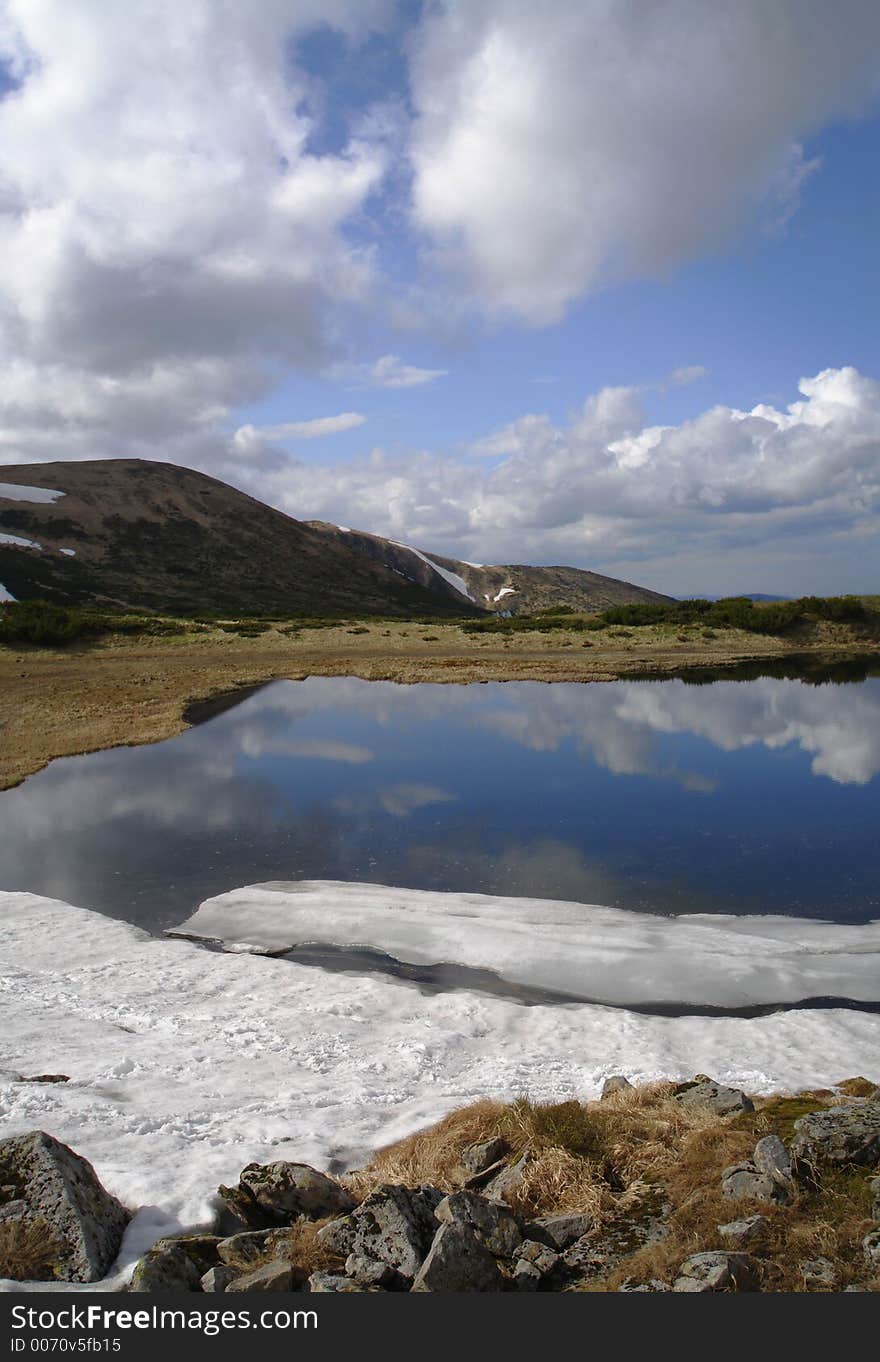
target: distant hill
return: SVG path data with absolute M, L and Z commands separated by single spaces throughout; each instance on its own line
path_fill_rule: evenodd
M 595 611 L 612 604 L 669 599 L 649 590 L 571 567 L 475 566 L 435 555 L 373 535 L 315 521 L 299 521 L 207 475 L 167 463 L 141 460 L 99 460 L 0 466 L 0 599 L 47 599 L 63 603 L 181 613 L 365 614 L 459 616 L 494 611 L 521 612 L 561 605 Z

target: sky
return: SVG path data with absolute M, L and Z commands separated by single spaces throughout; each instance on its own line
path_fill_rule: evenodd
M 130 457 L 166 460 L 213 474 L 300 519 L 327 519 L 473 562 L 572 564 L 676 594 L 847 592 L 880 590 L 880 186 L 880 4 L 864 0 L 547 0 L 264 0 L 138 0 L 0 0 L 0 463 Z

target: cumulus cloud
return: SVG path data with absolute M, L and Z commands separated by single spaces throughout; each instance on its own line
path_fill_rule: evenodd
M 799 399 L 782 408 L 760 403 L 748 411 L 717 405 L 678 425 L 662 426 L 647 423 L 638 388 L 607 388 L 587 398 L 564 425 L 543 414 L 525 414 L 459 456 L 422 453 L 393 457 L 381 451 L 333 467 L 289 466 L 266 478 L 273 497 L 292 513 L 367 526 L 375 531 L 473 561 L 492 562 L 556 561 L 608 570 L 622 562 L 650 562 L 698 542 L 706 556 L 768 542 L 807 543 L 813 556 L 834 536 L 860 534 L 875 540 L 880 499 L 880 383 L 852 368 L 829 369 L 799 381 Z
M 784 223 L 807 176 L 817 168 L 796 145 L 828 118 L 860 112 L 876 91 L 880 7 L 852 0 L 831 7 L 823 0 L 742 0 L 724 9 L 695 0 L 556 0 L 551 16 L 528 0 L 440 0 L 413 42 L 412 88 L 416 117 L 411 144 L 414 214 L 444 264 L 464 279 L 481 305 L 541 324 L 557 319 L 574 300 L 611 281 L 662 274 L 682 261 L 719 245 L 751 218 L 767 193 L 781 196 L 774 220 Z

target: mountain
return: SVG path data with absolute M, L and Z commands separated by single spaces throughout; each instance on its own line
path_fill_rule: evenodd
M 434 555 L 377 536 L 315 521 L 300 522 L 205 474 L 166 463 L 141 460 L 95 460 L 0 467 L 0 600 L 43 598 L 63 603 L 184 613 L 326 613 L 457 616 L 507 610 L 513 613 L 561 605 L 590 611 L 625 602 L 669 599 L 645 589 L 570 567 L 477 566 Z

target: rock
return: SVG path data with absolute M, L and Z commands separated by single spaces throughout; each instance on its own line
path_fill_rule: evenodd
M 525 1259 L 519 1259 L 515 1262 L 511 1280 L 516 1290 L 530 1292 L 539 1290 L 543 1282 L 543 1275 L 534 1264 Z
M 68 1147 L 44 1132 L 36 1131 L 0 1141 L 0 1184 L 14 1188 L 13 1200 L 24 1200 L 29 1215 L 44 1220 L 48 1226 L 47 1234 L 57 1246 L 57 1256 L 53 1264 L 54 1278 L 65 1281 L 90 1282 L 103 1278 L 117 1256 L 130 1213 L 101 1184 L 91 1164 Z
M 463 1168 L 472 1175 L 482 1173 L 501 1160 L 508 1151 L 509 1147 L 507 1141 L 500 1137 L 496 1137 L 469 1145 L 463 1150 L 460 1161 Z
M 570 1271 L 578 1274 L 583 1277 L 593 1276 L 606 1270 L 609 1264 L 608 1257 L 589 1235 L 585 1235 L 572 1244 L 561 1256 L 561 1263 Z
M 463 1189 L 476 1190 L 483 1188 L 492 1181 L 494 1177 L 503 1171 L 507 1166 L 506 1159 L 502 1158 L 478 1173 L 473 1174 L 463 1180 L 462 1185 Z
M 757 1263 L 751 1256 L 745 1253 L 709 1251 L 692 1255 L 680 1266 L 678 1276 L 673 1286 L 673 1291 L 751 1291 L 759 1289 L 759 1277 Z
M 250 1193 L 256 1203 L 278 1223 L 289 1222 L 296 1218 L 321 1219 L 328 1216 L 338 1216 L 352 1209 L 355 1203 L 350 1193 L 336 1180 L 305 1164 L 280 1161 L 264 1165 L 250 1164 L 240 1174 L 239 1187 Z
M 22 1219 L 28 1217 L 28 1203 L 23 1200 L 19 1199 L 9 1201 L 4 1204 L 0 1204 L 0 1222 Z
M 649 1279 L 646 1283 L 635 1284 L 633 1279 L 628 1278 L 617 1288 L 618 1292 L 636 1292 L 640 1293 L 653 1292 L 667 1292 L 671 1289 L 666 1283 L 659 1279 Z
M 201 1292 L 201 1272 L 186 1252 L 175 1245 L 162 1248 L 152 1247 L 136 1264 L 129 1288 L 130 1292 Z
M 435 1218 L 442 1223 L 453 1222 L 468 1225 L 493 1255 L 501 1257 L 512 1257 L 522 1242 L 523 1236 L 519 1222 L 509 1209 L 471 1191 L 461 1191 L 450 1194 L 441 1200 L 434 1211 Z
M 554 1248 L 563 1250 L 592 1230 L 595 1224 L 593 1216 L 579 1213 L 542 1217 L 530 1223 L 526 1228 L 529 1234 Z
M 414 1278 L 430 1247 L 437 1228 L 434 1212 L 444 1194 L 436 1188 L 424 1187 L 413 1189 L 397 1185 L 386 1185 L 376 1189 L 348 1216 L 332 1221 L 317 1232 L 316 1241 L 329 1250 L 344 1256 L 354 1254 L 387 1263 L 410 1281 Z
M 800 1268 L 803 1281 L 806 1287 L 824 1287 L 833 1288 L 836 1282 L 836 1270 L 834 1264 L 826 1258 L 821 1257 L 816 1259 L 802 1262 Z
M 723 1116 L 740 1112 L 754 1112 L 754 1104 L 743 1092 L 720 1084 L 711 1079 L 703 1077 L 688 1084 L 679 1085 L 673 1092 L 673 1098 L 685 1106 L 704 1106 Z
M 532 1152 L 527 1150 L 512 1164 L 508 1165 L 491 1180 L 485 1187 L 485 1193 L 490 1199 L 495 1200 L 507 1201 L 516 1194 L 522 1183 L 527 1169 L 533 1158 Z
M 617 1092 L 621 1091 L 632 1090 L 633 1086 L 625 1076 L 621 1075 L 612 1075 L 605 1080 L 601 1094 L 601 1100 L 604 1100 Z
M 277 1227 L 278 1219 L 259 1204 L 247 1188 L 240 1186 L 230 1187 L 221 1184 L 217 1191 L 223 1203 L 223 1211 L 220 1218 L 222 1230 L 228 1235 L 246 1230 L 257 1231 Z
M 206 1272 L 201 1279 L 201 1290 L 206 1293 L 224 1292 L 230 1283 L 240 1275 L 238 1269 L 226 1264 L 219 1264 Z
M 874 1220 L 880 1220 L 880 1176 L 871 1179 L 869 1185 L 872 1195 L 872 1216 Z
M 241 1269 L 248 1269 L 256 1265 L 262 1260 L 267 1258 L 268 1241 L 273 1233 L 270 1229 L 259 1231 L 247 1231 L 219 1240 L 217 1246 L 217 1254 L 222 1263 Z M 275 1256 L 270 1250 L 268 1254 L 269 1259 Z
M 458 1221 L 451 1221 L 441 1225 L 433 1239 L 430 1249 L 413 1282 L 412 1292 L 494 1292 L 504 1289 L 504 1280 L 495 1259 L 469 1226 Z
M 559 1255 L 542 1243 L 532 1240 L 524 1240 L 519 1246 L 516 1256 L 518 1261 L 524 1261 L 530 1263 L 542 1277 L 551 1274 L 558 1265 L 560 1260 Z
M 308 1279 L 308 1290 L 313 1293 L 331 1292 L 336 1293 L 354 1293 L 375 1292 L 382 1291 L 381 1287 L 367 1284 L 343 1275 L 326 1272 L 315 1272 Z
M 862 1240 L 863 1255 L 868 1266 L 875 1271 L 880 1269 L 880 1229 L 869 1232 Z
M 226 1293 L 255 1291 L 266 1292 L 272 1291 L 287 1292 L 294 1290 L 294 1275 L 291 1264 L 276 1259 L 260 1266 L 242 1276 L 237 1277 L 226 1286 Z
M 346 1260 L 345 1267 L 345 1273 L 363 1286 L 374 1286 L 386 1288 L 398 1285 L 402 1280 L 397 1272 L 386 1263 L 351 1253 Z
M 755 1199 L 767 1202 L 784 1202 L 789 1198 L 785 1189 L 765 1174 L 760 1172 L 752 1162 L 746 1162 L 723 1169 L 721 1180 L 723 1196 L 735 1199 Z
M 794 1161 L 808 1166 L 857 1164 L 869 1166 L 880 1162 L 880 1102 L 854 1102 L 808 1114 L 795 1122 L 791 1153 Z
M 218 1247 L 221 1241 L 217 1236 L 205 1234 L 203 1235 L 180 1235 L 163 1237 L 151 1247 L 155 1250 L 171 1248 L 179 1248 L 191 1259 L 200 1273 L 204 1273 L 217 1264 L 218 1258 Z
M 745 1248 L 760 1243 L 765 1239 L 771 1224 L 765 1216 L 757 1214 L 746 1219 L 734 1221 L 718 1226 L 718 1234 L 730 1248 L 736 1249 Z
M 753 1161 L 758 1171 L 771 1179 L 774 1183 L 788 1191 L 791 1187 L 793 1179 L 791 1160 L 788 1150 L 781 1139 L 775 1133 L 761 1138 L 756 1144 L 753 1155 Z

